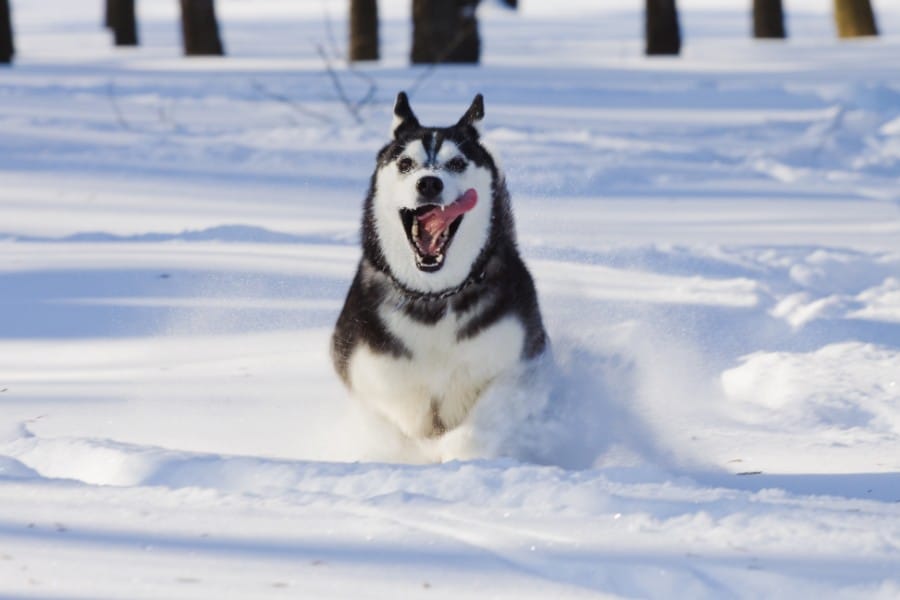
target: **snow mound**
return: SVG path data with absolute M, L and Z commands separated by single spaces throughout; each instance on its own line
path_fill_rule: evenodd
M 809 354 L 757 352 L 745 358 L 742 365 L 724 372 L 721 376 L 727 399 L 748 418 L 759 424 L 770 422 L 774 418 L 786 419 L 786 423 L 801 430 L 820 429 L 868 429 L 875 435 L 892 435 L 900 437 L 900 352 L 859 343 L 832 344 Z

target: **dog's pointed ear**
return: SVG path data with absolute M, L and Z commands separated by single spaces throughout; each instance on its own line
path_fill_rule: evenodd
M 476 95 L 467 111 L 462 117 L 457 124 L 458 127 L 470 126 L 476 129 L 480 134 L 480 128 L 481 122 L 484 117 L 484 106 L 483 97 L 480 93 Z
M 397 95 L 394 107 L 394 115 L 391 127 L 391 135 L 395 140 L 403 130 L 408 128 L 415 129 L 420 127 L 419 121 L 413 113 L 406 93 L 402 91 Z

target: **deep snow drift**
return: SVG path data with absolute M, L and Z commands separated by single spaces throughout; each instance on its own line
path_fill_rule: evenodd
M 522 7 L 519 14 L 483 5 L 484 65 L 409 69 L 407 16 L 394 4 L 384 8 L 384 62 L 349 72 L 337 56 L 344 36 L 344 3 L 219 0 L 228 58 L 187 60 L 179 56 L 174 2 L 139 2 L 143 47 L 114 51 L 93 14 L 70 2 L 15 3 L 20 61 L 0 81 L 0 596 L 44 598 L 491 597 L 895 597 L 900 594 L 900 76 L 900 14 L 876 2 L 883 37 L 839 44 L 818 1 L 789 2 L 789 43 L 753 43 L 744 9 L 713 11 L 704 0 L 679 2 L 687 39 L 683 58 L 648 60 L 640 56 L 640 16 L 629 1 Z M 486 137 L 503 160 L 515 206 L 521 248 L 536 281 L 554 352 L 554 367 L 524 404 L 549 398 L 550 412 L 480 460 L 420 466 L 422 456 L 397 446 L 357 413 L 330 367 L 327 339 L 356 264 L 359 211 L 375 155 L 389 128 L 391 99 L 406 88 L 423 123 L 454 121 L 477 91 L 486 95 Z M 328 68 L 338 77 L 351 104 L 364 100 L 354 116 L 339 97 Z

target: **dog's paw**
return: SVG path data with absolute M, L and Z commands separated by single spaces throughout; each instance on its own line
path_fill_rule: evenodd
M 501 446 L 495 443 L 496 439 L 487 432 L 470 423 L 465 423 L 443 435 L 435 444 L 433 458 L 437 462 L 464 461 L 502 457 Z

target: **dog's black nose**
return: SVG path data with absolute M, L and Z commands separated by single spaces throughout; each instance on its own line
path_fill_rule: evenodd
M 416 187 L 418 192 L 426 199 L 434 199 L 443 191 L 443 183 L 440 178 L 433 176 L 424 176 L 417 181 Z

